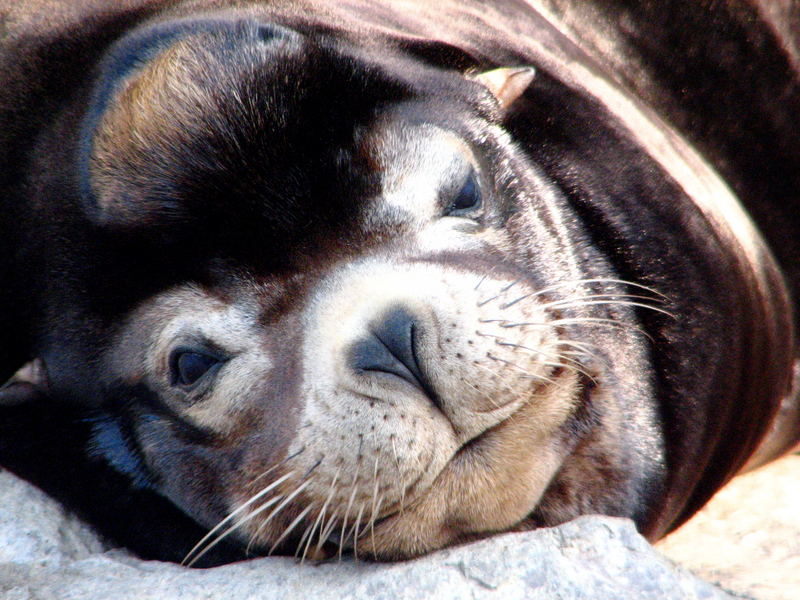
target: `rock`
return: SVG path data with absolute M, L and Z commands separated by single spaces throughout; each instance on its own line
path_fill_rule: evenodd
M 655 552 L 629 521 L 604 517 L 584 517 L 556 528 L 503 535 L 469 545 L 444 550 L 418 560 L 391 564 L 375 564 L 351 561 L 301 564 L 287 557 L 258 559 L 205 570 L 188 569 L 172 564 L 141 561 L 119 551 L 102 551 L 101 542 L 47 497 L 5 472 L 0 476 L 0 501 L 4 502 L 0 526 L 0 595 L 7 600 L 102 599 L 126 600 L 194 600 L 216 598 L 247 598 L 301 599 L 312 598 L 383 599 L 460 598 L 628 600 L 731 599 L 728 594 L 678 568 Z
M 17 563 L 21 564 L 46 562 L 59 564 L 63 561 L 78 560 L 103 551 L 102 545 L 90 528 L 68 513 L 55 501 L 39 490 L 4 470 L 0 470 L 0 564 Z

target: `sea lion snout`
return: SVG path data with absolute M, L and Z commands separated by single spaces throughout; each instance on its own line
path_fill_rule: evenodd
M 489 277 L 452 264 L 421 264 L 414 260 L 404 263 L 380 258 L 341 268 L 319 284 L 304 315 L 305 344 L 303 370 L 309 391 L 303 394 L 307 407 L 318 398 L 366 397 L 391 405 L 419 404 L 420 408 L 435 407 L 455 431 L 459 444 L 468 441 L 515 410 L 541 385 L 550 382 L 556 359 L 563 350 L 529 283 L 515 282 L 507 277 Z
M 419 358 L 416 347 L 422 326 L 419 319 L 407 308 L 401 304 L 388 309 L 378 318 L 370 323 L 367 334 L 354 343 L 350 351 L 350 361 L 355 372 L 367 376 L 378 374 L 398 377 L 423 391 L 432 401 L 436 402 L 435 396 Z
M 288 459 L 273 476 L 275 482 L 287 471 L 290 479 L 280 483 L 280 492 L 312 515 L 328 515 L 344 546 L 360 546 L 376 557 L 408 557 L 471 534 L 509 526 L 529 513 L 552 475 L 562 449 L 556 441 L 522 448 L 510 440 L 535 438 L 550 439 L 572 411 L 579 379 L 570 364 L 554 327 L 549 325 L 543 299 L 528 281 L 512 279 L 511 274 L 478 272 L 457 259 L 429 262 L 408 255 L 382 255 L 337 266 L 311 290 L 301 320 L 305 338 L 301 349 L 298 429 L 287 451 Z M 292 523 L 274 519 L 265 524 L 257 515 L 247 531 L 259 546 L 270 546 Z M 509 501 L 500 512 L 493 509 L 496 485 L 508 488 Z M 375 530 L 375 538 L 368 543 L 350 530 L 356 522 Z M 269 481 L 258 480 L 237 503 L 258 495 Z M 463 512 L 460 500 L 469 495 L 473 509 Z

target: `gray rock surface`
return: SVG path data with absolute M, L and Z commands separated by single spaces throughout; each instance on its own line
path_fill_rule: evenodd
M 460 598 L 628 600 L 729 599 L 733 597 L 677 567 L 656 553 L 627 520 L 587 516 L 556 528 L 500 536 L 473 544 L 445 550 L 415 561 L 391 564 L 343 563 L 301 564 L 289 558 L 259 559 L 206 570 L 191 570 L 172 564 L 141 561 L 119 551 L 103 551 L 100 541 L 50 499 L 7 473 L 0 473 L 0 597 L 10 600 L 98 599 L 130 600 L 195 600 L 216 598 L 249 599 L 385 599 Z
M 91 529 L 69 514 L 56 502 L 37 489 L 6 471 L 0 470 L 0 565 L 46 562 L 56 564 L 82 559 L 103 551 L 103 547 Z

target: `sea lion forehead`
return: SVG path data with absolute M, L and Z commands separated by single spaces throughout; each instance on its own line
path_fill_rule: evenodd
M 139 28 L 122 38 L 111 47 L 99 66 L 97 78 L 98 84 L 95 89 L 88 128 L 97 127 L 100 119 L 115 95 L 130 76 L 147 67 L 150 62 L 176 44 L 201 38 L 207 41 L 216 38 L 216 50 L 241 50 L 241 43 L 260 44 L 265 47 L 290 46 L 299 47 L 302 42 L 302 35 L 291 29 L 274 24 L 261 22 L 242 16 L 225 18 L 208 16 L 178 19 Z
M 102 225 L 120 225 L 124 227 L 173 226 L 204 219 L 218 224 L 222 212 L 271 233 L 289 238 L 321 208 L 335 205 L 332 214 L 353 205 L 343 195 L 356 196 L 364 166 L 353 168 L 357 131 L 371 120 L 380 106 L 410 93 L 408 85 L 373 64 L 354 49 L 318 34 L 296 34 L 280 26 L 266 42 L 273 28 L 250 21 L 235 21 L 231 31 L 205 25 L 194 33 L 161 35 L 140 54 L 148 60 L 109 59 L 105 62 L 123 66 L 108 69 L 100 87 L 84 126 L 83 196 L 90 215 Z
M 141 206 L 129 201 L 137 190 L 155 182 L 167 189 L 172 160 L 178 162 L 182 156 L 169 156 L 169 150 L 186 148 L 205 131 L 214 130 L 214 116 L 221 114 L 223 99 L 247 102 L 238 91 L 249 72 L 301 51 L 304 37 L 293 30 L 244 18 L 196 18 L 174 21 L 137 29 L 112 47 L 100 66 L 92 102 L 84 121 L 81 151 L 81 184 L 90 212 L 102 220 L 124 220 L 133 218 Z M 160 168 L 144 168 L 150 160 L 159 163 Z M 227 123 L 217 122 L 217 127 L 230 127 Z

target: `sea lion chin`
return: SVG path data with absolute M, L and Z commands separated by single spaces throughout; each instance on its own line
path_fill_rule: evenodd
M 372 5 L 261 3 L 235 8 L 209 2 L 136 3 L 100 11 L 60 8 L 48 24 L 15 18 L 6 46 L 20 65 L 1 72 L 0 107 L 15 92 L 29 99 L 11 118 L 0 112 L 2 229 L 0 273 L 9 286 L 0 293 L 0 366 L 10 382 L 0 389 L 0 406 L 9 424 L 29 407 L 59 433 L 40 436 L 42 445 L 78 444 L 78 453 L 67 452 L 70 483 L 32 466 L 37 453 L 0 442 L 0 459 L 62 497 L 102 531 L 145 556 L 201 564 L 227 543 L 241 551 L 319 557 L 345 552 L 380 560 L 404 559 L 498 532 L 553 525 L 588 512 L 628 517 L 652 540 L 685 521 L 734 473 L 783 453 L 798 441 L 791 261 L 796 235 L 782 235 L 755 184 L 724 169 L 738 160 L 736 134 L 718 140 L 726 122 L 703 112 L 705 139 L 679 125 L 702 120 L 635 87 L 648 64 L 631 61 L 631 84 L 605 73 L 551 13 L 526 6 L 466 20 L 465 4 L 433 6 L 389 20 Z M 124 527 L 112 507 L 136 513 L 134 498 L 163 498 L 207 533 L 159 531 L 159 545 L 137 537 L 146 526 Z M 108 478 L 108 506 L 98 507 L 91 491 Z M 69 64 L 54 51 L 67 38 L 77 50 Z M 743 79 L 735 71 L 717 84 L 729 91 Z M 57 72 L 64 89 L 44 83 Z M 707 92 L 684 81 L 686 94 Z

